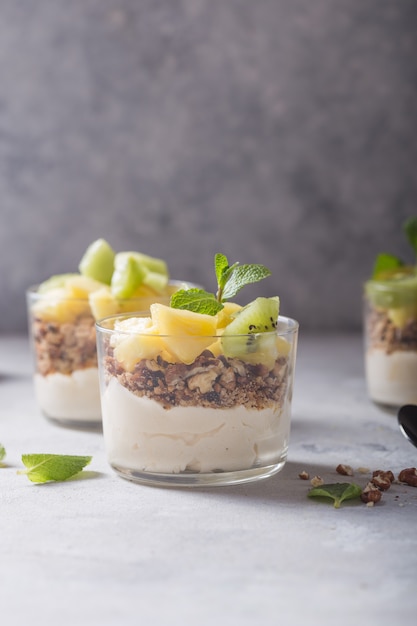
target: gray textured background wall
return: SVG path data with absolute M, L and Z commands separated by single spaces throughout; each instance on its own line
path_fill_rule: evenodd
M 356 329 L 361 324 L 361 285 L 378 250 L 410 255 L 399 226 L 408 215 L 417 214 L 417 1 L 411 0 L 10 0 L 0 1 L 0 199 L 1 303 L 0 332 L 26 331 L 24 288 L 54 273 L 75 270 L 86 245 L 103 235 L 117 249 L 138 249 L 167 259 L 174 277 L 193 279 L 213 288 L 212 258 L 216 251 L 224 251 L 233 261 L 266 263 L 274 275 L 246 296 L 280 294 L 283 313 L 298 318 L 305 328 Z

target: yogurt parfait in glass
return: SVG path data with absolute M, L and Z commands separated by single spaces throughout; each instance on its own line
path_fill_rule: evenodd
M 43 414 L 49 419 L 67 425 L 90 427 L 101 426 L 101 408 L 98 375 L 95 322 L 99 319 L 112 314 L 133 311 L 147 311 L 154 302 L 169 303 L 172 292 L 189 285 L 183 282 L 170 280 L 166 262 L 137 252 L 115 253 L 106 241 L 99 239 L 89 246 L 79 265 L 79 272 L 57 275 L 27 290 L 27 304 L 30 341 L 34 360 L 34 386 L 36 399 Z
M 259 298 L 244 306 L 218 299 L 217 305 L 199 289 L 177 291 L 171 299 L 171 305 L 153 304 L 149 314 L 112 316 L 97 322 L 97 333 L 104 439 L 109 463 L 118 474 L 133 481 L 163 486 L 184 486 L 225 485 L 257 480 L 273 475 L 282 469 L 287 457 L 298 330 L 297 321 L 279 315 L 279 298 Z
M 407 404 L 417 404 L 417 266 L 406 264 L 396 257 L 389 254 L 382 254 L 377 257 L 372 278 L 365 282 L 364 290 L 365 369 L 369 396 L 375 403 L 395 412 L 400 406 Z M 417 218 L 412 218 L 405 223 L 404 228 L 417 253 Z

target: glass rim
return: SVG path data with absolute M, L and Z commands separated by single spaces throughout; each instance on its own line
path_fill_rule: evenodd
M 49 297 L 52 300 L 62 299 L 73 302 L 89 302 L 89 293 L 84 297 L 65 296 L 65 298 L 60 297 L 59 294 L 51 296 L 50 290 L 43 293 L 38 291 L 39 288 L 42 283 L 35 283 L 26 288 L 26 297 L 35 300 L 41 300 Z M 118 302 L 130 302 L 144 300 L 148 300 L 154 297 L 157 298 L 169 298 L 172 294 L 157 294 L 155 291 L 155 294 L 141 295 L 122 298 L 113 298 Z M 196 283 L 189 281 L 177 279 L 169 279 L 168 284 L 170 286 L 178 286 L 180 290 L 182 288 L 187 289 L 185 288 L 199 287 Z M 103 283 L 102 288 L 110 286 Z
M 212 338 L 216 340 L 224 336 L 223 334 L 215 335 L 209 335 L 203 334 L 189 335 L 184 333 L 176 334 L 162 334 L 150 333 L 132 330 L 122 330 L 104 325 L 113 323 L 117 320 L 130 319 L 137 317 L 144 318 L 149 318 L 149 311 L 139 311 L 135 312 L 123 313 L 105 317 L 95 322 L 96 330 L 103 335 L 111 335 L 115 333 L 126 336 L 161 337 L 176 337 L 186 339 L 199 339 L 203 337 Z M 299 329 L 299 322 L 292 318 L 285 316 L 279 315 L 277 328 L 273 331 L 269 331 L 253 333 L 239 333 L 227 335 L 228 338 L 238 337 L 259 336 L 278 336 L 282 337 L 296 335 Z
M 376 291 L 381 291 L 385 292 L 402 290 L 412 291 L 417 290 L 417 275 L 412 275 L 396 280 L 383 280 L 369 279 L 364 282 L 364 289 L 366 293 L 370 289 Z

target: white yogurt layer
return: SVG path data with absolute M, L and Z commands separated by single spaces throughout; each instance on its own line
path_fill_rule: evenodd
M 81 370 L 76 370 L 70 375 L 55 373 L 45 376 L 38 374 L 34 376 L 35 393 L 39 404 L 44 414 L 50 418 L 81 421 L 101 421 L 101 413 L 99 383 L 98 372 L 97 368 L 88 368 Z
M 400 406 L 404 404 L 417 404 L 417 353 L 410 351 L 396 351 L 390 354 L 386 354 L 382 349 L 372 349 L 367 352 L 365 361 L 367 382 L 370 397 L 375 401 L 384 404 L 396 406 Z
M 102 397 L 103 431 L 109 461 L 111 465 L 132 470 L 165 473 L 177 473 L 187 470 L 196 472 L 233 471 L 274 464 L 286 458 L 290 423 L 289 406 L 279 410 L 249 410 L 243 407 L 220 409 L 185 407 L 176 407 L 166 410 L 158 403 L 145 397 L 139 398 L 118 383 L 116 379 L 112 379 Z

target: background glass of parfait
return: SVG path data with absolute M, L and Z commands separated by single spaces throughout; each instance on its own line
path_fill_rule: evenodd
M 113 316 L 97 322 L 97 334 L 104 440 L 109 464 L 120 476 L 134 481 L 157 485 L 186 487 L 235 484 L 257 480 L 271 476 L 282 469 L 286 461 L 290 429 L 291 408 L 299 322 L 280 316 L 275 331 L 253 334 L 227 335 L 195 333 L 156 334 L 149 325 L 149 318 L 136 316 Z
M 365 370 L 369 398 L 382 407 L 394 412 L 401 406 L 407 404 L 417 404 L 417 272 L 414 267 L 399 268 L 384 278 L 367 280 L 364 287 L 364 318 Z
M 42 286 L 36 285 L 29 288 L 26 293 L 29 337 L 34 366 L 34 386 L 36 399 L 42 413 L 49 419 L 68 426 L 91 428 L 101 428 L 101 411 L 97 361 L 96 335 L 95 322 L 106 315 L 132 311 L 148 311 L 151 304 L 157 302 L 168 304 L 172 293 L 180 289 L 188 289 L 192 284 L 171 279 L 164 290 L 158 293 L 150 288 L 141 287 L 142 295 L 128 298 L 114 298 L 109 289 L 84 276 L 75 275 L 64 277 L 65 287 L 61 285 L 43 290 Z

